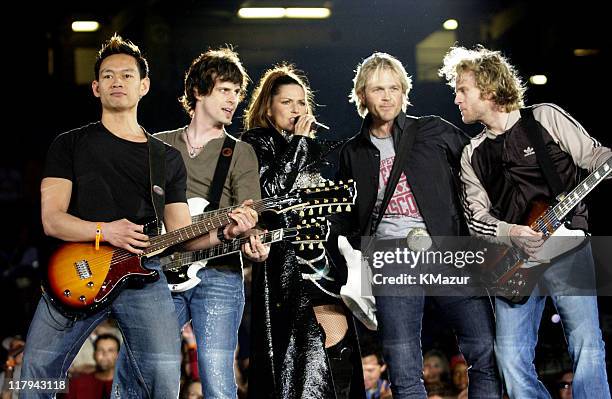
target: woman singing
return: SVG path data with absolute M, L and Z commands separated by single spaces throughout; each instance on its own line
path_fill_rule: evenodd
M 252 348 L 249 394 L 253 397 L 314 398 L 338 398 L 363 397 L 363 385 L 358 346 L 355 338 L 353 321 L 345 316 L 345 308 L 338 294 L 343 278 L 324 248 L 303 251 L 286 241 L 273 245 L 267 263 L 256 269 L 253 281 Z M 329 151 L 329 143 L 314 139 L 314 128 L 318 125 L 313 114 L 313 97 L 304 77 L 290 65 L 281 65 L 268 70 L 261 79 L 245 112 L 245 132 L 240 139 L 252 145 L 258 158 L 262 196 L 282 195 L 298 189 L 326 181 L 320 173 L 324 155 Z M 297 214 L 261 215 L 268 229 L 296 225 Z

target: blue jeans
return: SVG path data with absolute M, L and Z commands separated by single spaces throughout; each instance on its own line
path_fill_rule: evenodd
M 211 267 L 198 270 L 198 277 L 202 280 L 198 285 L 188 291 L 172 294 L 180 326 L 184 326 L 191 318 L 194 333 L 196 338 L 198 351 L 198 366 L 205 399 L 237 398 L 237 389 L 234 373 L 234 360 L 238 339 L 238 330 L 242 316 L 244 305 L 244 284 L 241 270 L 230 269 L 219 267 Z
M 139 289 L 124 289 L 109 307 L 85 318 L 74 320 L 64 317 L 49 301 L 44 295 L 40 301 L 28 332 L 21 377 L 24 380 L 51 378 L 55 379 L 66 378 L 67 371 L 83 343 L 98 324 L 109 316 L 116 319 L 124 338 L 122 350 L 126 352 L 131 368 L 129 375 L 122 369 L 116 368 L 113 384 L 113 397 L 130 398 L 177 398 L 179 391 L 180 369 L 180 340 L 174 308 L 165 277 L 160 273 L 160 279 Z M 19 398 L 51 398 L 52 394 L 23 391 Z M 159 260 L 153 259 L 146 262 L 146 268 L 160 270 Z
M 604 343 L 599 325 L 597 299 L 595 296 L 574 296 L 562 295 L 565 277 L 576 273 L 577 267 L 582 277 L 592 275 L 594 270 L 590 244 L 579 250 L 556 261 L 543 275 L 535 292 L 525 304 L 512 304 L 501 298 L 496 298 L 496 344 L 495 351 L 500 370 L 511 398 L 550 399 L 550 395 L 538 378 L 534 364 L 535 350 L 541 318 L 545 306 L 546 296 L 538 295 L 542 289 L 552 293 L 551 298 L 561 318 L 563 328 L 573 365 L 574 376 L 572 390 L 574 399 L 596 398 L 601 399 L 611 398 L 606 373 Z
M 425 300 L 423 288 L 415 286 L 411 296 L 376 296 L 377 314 L 385 361 L 388 365 L 393 399 L 416 398 L 423 399 L 427 397 L 422 378 L 423 362 L 421 344 L 421 333 L 423 312 Z M 447 320 L 457 336 L 459 347 L 470 367 L 468 371 L 469 379 L 469 398 L 501 398 L 501 385 L 495 364 L 494 347 L 494 328 L 491 302 L 486 297 L 432 297 L 437 304 L 444 320 Z

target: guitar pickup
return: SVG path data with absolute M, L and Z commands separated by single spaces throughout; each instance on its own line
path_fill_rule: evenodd
M 92 277 L 91 269 L 90 268 L 89 263 L 85 260 L 81 260 L 76 262 L 75 261 L 75 265 L 76 271 L 80 279 L 87 279 Z

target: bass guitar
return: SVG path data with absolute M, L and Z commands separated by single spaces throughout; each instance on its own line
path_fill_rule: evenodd
M 536 285 L 541 274 L 545 272 L 552 260 L 580 246 L 586 240 L 586 234 L 583 230 L 570 228 L 566 217 L 575 206 L 583 199 L 602 181 L 612 172 L 612 158 L 610 158 L 591 173 L 570 192 L 564 195 L 559 196 L 557 203 L 551 206 L 544 202 L 533 202 L 527 218 L 527 223 L 534 231 L 543 233 L 544 243 L 534 255 L 529 257 L 520 250 L 514 247 L 504 247 L 499 251 L 489 251 L 484 272 L 488 283 L 495 295 L 502 296 L 514 303 L 524 303 L 529 297 Z

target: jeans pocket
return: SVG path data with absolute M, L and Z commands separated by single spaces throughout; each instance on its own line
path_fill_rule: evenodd
M 64 331 L 74 326 L 76 318 L 68 318 L 63 314 L 56 308 L 47 294 L 43 293 L 41 305 L 42 305 L 42 312 L 44 312 L 42 319 L 45 320 L 49 327 L 57 331 Z

